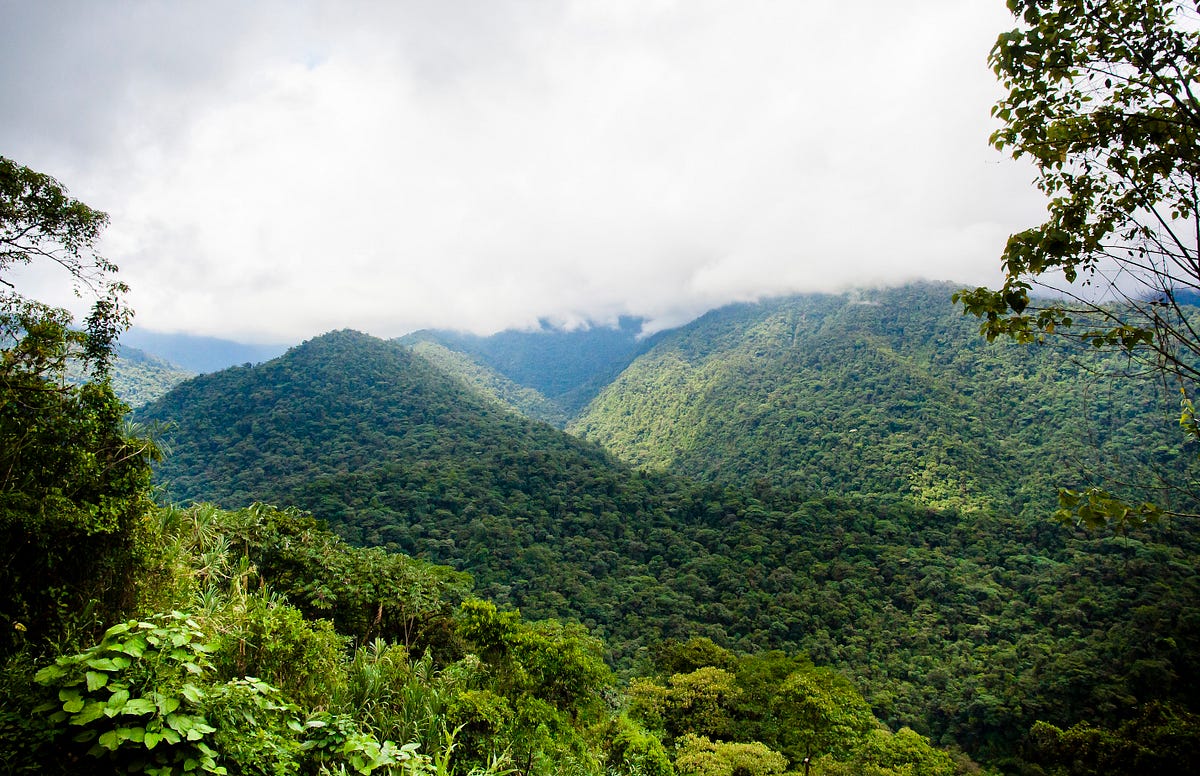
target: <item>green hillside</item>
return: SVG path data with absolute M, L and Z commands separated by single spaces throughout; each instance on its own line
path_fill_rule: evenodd
M 576 619 L 607 641 L 610 659 L 627 670 L 645 666 L 663 640 L 702 636 L 746 654 L 772 648 L 805 653 L 854 677 L 877 714 L 895 729 L 903 724 L 996 762 L 1016 756 L 1033 722 L 1119 724 L 1154 700 L 1198 708 L 1200 624 L 1193 615 L 1200 591 L 1199 548 L 1185 524 L 1116 539 L 1073 534 L 1053 524 L 999 509 L 999 498 L 966 503 L 972 510 L 930 509 L 901 496 L 832 496 L 770 487 L 698 486 L 675 477 L 630 471 L 596 447 L 496 406 L 411 351 L 352 331 L 314 339 L 259 367 L 233 369 L 187 382 L 137 416 L 174 422 L 173 453 L 156 472 L 170 499 L 207 499 L 232 508 L 260 500 L 308 508 L 354 544 L 384 547 L 471 572 L 479 595 L 520 607 L 524 616 Z M 733 321 L 725 329 L 730 346 L 742 335 Z
M 465 353 L 451 349 L 435 341 L 422 339 L 409 340 L 413 351 L 432 363 L 445 373 L 459 378 L 472 390 L 482 396 L 490 398 L 502 406 L 525 416 L 546 422 L 560 428 L 566 424 L 568 417 L 565 410 L 558 404 L 548 399 L 535 389 L 518 384 L 491 368 L 481 364 Z
M 424 330 L 402 337 L 399 342 L 418 348 L 423 344 L 433 344 L 466 357 L 468 362 L 445 364 L 490 393 L 495 390 L 495 377 L 479 380 L 480 369 L 494 373 L 518 386 L 534 391 L 538 403 L 544 398 L 553 408 L 540 407 L 525 400 L 517 400 L 517 406 L 534 416 L 551 422 L 574 416 L 603 388 L 617 376 L 652 340 L 640 338 L 642 319 L 622 317 L 616 326 L 591 325 L 569 330 L 554 327 L 544 322 L 540 329 L 529 331 L 506 330 L 487 337 L 446 330 Z M 501 389 L 501 399 L 511 393 L 511 389 Z
M 138 407 L 160 397 L 176 385 L 194 376 L 194 373 L 164 359 L 141 350 L 120 344 L 116 349 L 116 357 L 112 362 L 110 378 L 113 390 L 120 399 L 131 407 Z M 73 382 L 83 382 L 86 377 L 81 367 L 73 364 L 67 373 Z
M 859 294 L 792 297 L 720 309 L 664 336 L 600 394 L 567 430 L 601 445 L 634 466 L 712 481 L 742 483 L 764 480 L 778 487 L 797 487 L 818 493 L 905 495 L 926 506 L 976 512 L 1030 509 L 1034 516 L 1053 506 L 1055 489 L 1115 480 L 1132 483 L 1133 496 L 1174 502 L 1176 492 L 1154 492 L 1163 471 L 1177 481 L 1196 458 L 1176 429 L 1179 401 L 1156 384 L 1112 377 L 1128 370 L 1120 358 L 1097 352 L 1064 352 L 1061 344 L 1025 347 L 1009 343 L 987 343 L 950 302 L 951 285 L 925 284 Z

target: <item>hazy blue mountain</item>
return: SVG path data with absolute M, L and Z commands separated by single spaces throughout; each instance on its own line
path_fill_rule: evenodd
M 489 368 L 518 385 L 533 389 L 568 416 L 574 415 L 623 370 L 632 360 L 649 346 L 654 338 L 640 338 L 644 319 L 623 316 L 616 327 L 598 325 L 570 330 L 558 329 L 544 322 L 539 330 L 531 331 L 508 330 L 487 337 L 446 330 L 422 330 L 400 338 L 401 343 L 412 346 L 420 342 L 432 342 L 468 356 L 478 364 Z
M 258 363 L 275 357 L 285 352 L 288 346 L 283 344 L 249 344 L 199 335 L 161 333 L 134 328 L 122 335 L 121 343 L 157 356 L 186 370 L 195 373 L 209 373 L 232 366 L 248 363 Z

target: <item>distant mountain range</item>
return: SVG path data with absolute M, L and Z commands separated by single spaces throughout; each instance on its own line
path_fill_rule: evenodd
M 216 338 L 185 334 L 174 334 L 146 331 L 135 327 L 121 336 L 121 344 L 146 352 L 191 373 L 209 373 L 232 366 L 248 363 L 258 363 L 282 354 L 289 346 L 280 344 L 247 344 Z
M 402 337 L 399 341 L 438 361 L 442 367 L 468 381 L 471 385 L 529 415 L 559 426 L 579 412 L 636 357 L 651 346 L 653 339 L 641 337 L 644 319 L 622 316 L 615 327 L 595 325 L 569 330 L 557 329 L 545 323 L 536 331 L 505 331 L 486 337 L 445 330 L 424 330 Z

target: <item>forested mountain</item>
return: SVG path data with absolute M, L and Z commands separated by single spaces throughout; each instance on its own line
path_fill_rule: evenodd
M 969 512 L 1026 510 L 1036 518 L 1052 508 L 1057 487 L 1079 488 L 1100 481 L 1137 483 L 1132 495 L 1189 506 L 1188 495 L 1153 490 L 1163 472 L 1184 483 L 1197 456 L 1178 432 L 1178 397 L 1150 380 L 1125 379 L 1130 367 L 1122 358 L 1090 349 L 1071 352 L 1063 342 L 1030 347 L 981 339 L 974 319 L 965 319 L 950 301 L 953 285 L 922 284 L 877 291 L 783 298 L 722 308 L 663 336 L 598 396 L 567 430 L 598 443 L 632 465 L 712 481 L 739 483 L 758 481 L 828 494 L 906 495 L 923 505 Z
M 903 488 L 889 496 L 840 496 L 773 486 L 764 476 L 757 483 L 696 485 L 673 476 L 629 470 L 597 447 L 500 408 L 405 347 L 351 332 L 338 332 L 309 341 L 271 363 L 199 377 L 182 385 L 136 417 L 174 422 L 173 453 L 157 471 L 170 498 L 212 500 L 231 507 L 262 500 L 307 508 L 354 544 L 383 546 L 471 572 L 480 594 L 519 607 L 526 616 L 576 618 L 605 639 L 618 666 L 643 666 L 663 639 L 703 636 L 746 653 L 772 648 L 804 652 L 855 677 L 877 714 L 894 727 L 907 725 L 996 762 L 1016 756 L 1033 722 L 1131 724 L 1154 701 L 1197 708 L 1200 580 L 1196 571 L 1200 550 L 1186 523 L 1117 539 L 1074 534 L 1044 519 L 1019 516 L 984 487 L 978 499 L 948 498 L 934 510 Z M 869 388 L 894 423 L 917 424 L 899 413 L 894 378 Z M 913 380 L 925 373 L 908 358 L 879 352 L 873 336 L 857 335 L 877 365 L 901 362 Z M 743 340 L 741 309 L 720 313 L 729 350 Z M 740 361 L 748 365 L 780 345 L 768 332 Z M 1029 366 L 1047 396 L 1068 388 Z M 847 301 L 829 297 L 824 320 L 811 325 L 832 324 Z M 949 433 L 935 405 L 916 416 Z M 887 421 L 860 416 L 862 428 L 879 429 Z M 999 466 L 988 488 L 1015 470 Z M 1006 375 L 1003 359 L 988 374 Z M 843 371 L 847 391 L 856 379 Z
M 113 390 L 121 399 L 132 407 L 138 407 L 161 396 L 178 384 L 194 376 L 194 373 L 164 359 L 131 347 L 121 345 L 117 347 L 117 357 L 113 363 L 112 378 Z
M 431 343 L 466 356 L 478 366 L 491 370 L 516 384 L 537 392 L 534 403 L 518 400 L 517 407 L 551 423 L 577 414 L 599 391 L 619 374 L 653 340 L 640 338 L 643 319 L 622 317 L 616 327 L 593 325 L 570 330 L 555 328 L 544 322 L 539 330 L 529 331 L 508 330 L 486 337 L 445 330 L 423 330 L 400 338 L 401 343 L 420 348 L 421 343 Z M 446 362 L 442 363 L 490 392 L 495 378 L 480 380 L 478 370 Z M 550 402 L 553 408 L 539 407 L 541 397 Z M 505 399 L 512 392 L 501 390 L 501 399 Z
M 120 399 L 131 407 L 138 407 L 161 396 L 178 384 L 194 376 L 194 372 L 188 371 L 177 365 L 157 356 L 127 345 L 117 345 L 110 371 L 110 378 L 113 391 Z M 85 382 L 89 377 L 81 365 L 73 364 L 67 371 L 68 379 L 75 383 Z
M 568 422 L 567 412 L 562 405 L 545 397 L 542 393 L 531 387 L 520 385 L 492 368 L 479 363 L 466 353 L 451 349 L 435 341 L 417 338 L 409 341 L 413 351 L 432 363 L 444 372 L 461 380 L 473 391 L 513 411 L 531 418 L 549 423 L 560 429 Z

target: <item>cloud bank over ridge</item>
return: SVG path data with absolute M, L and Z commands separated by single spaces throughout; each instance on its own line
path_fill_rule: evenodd
M 113 216 L 104 252 L 121 266 L 141 327 L 260 341 L 295 341 L 333 328 L 352 327 L 385 337 L 424 327 L 466 328 L 482 334 L 548 319 L 565 325 L 640 314 L 665 327 L 721 304 L 771 294 L 928 278 L 980 283 L 995 281 L 1004 238 L 1040 218 L 1042 203 L 1029 184 L 1033 172 L 988 148 L 989 108 L 1000 93 L 985 59 L 996 34 L 1012 25 L 1001 4 L 953 1 L 833 3 L 610 1 L 377 2 L 27 3 L 0 0 L 0 19 L 18 42 L 0 54 L 0 100 L 21 107 L 0 128 L 0 153 L 60 178 L 76 195 Z

